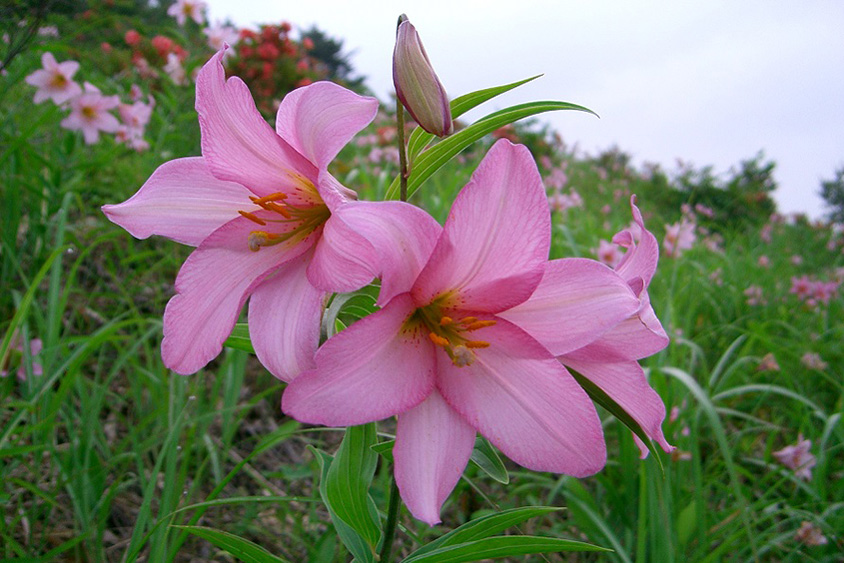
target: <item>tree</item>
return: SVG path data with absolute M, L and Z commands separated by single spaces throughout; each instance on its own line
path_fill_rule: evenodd
M 827 217 L 831 222 L 844 223 L 844 166 L 840 166 L 835 173 L 834 179 L 821 182 L 821 187 L 820 196 L 824 199 L 826 207 L 830 209 Z

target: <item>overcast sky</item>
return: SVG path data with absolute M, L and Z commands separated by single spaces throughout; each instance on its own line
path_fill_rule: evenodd
M 543 77 L 481 107 L 484 113 L 512 104 L 543 99 L 575 102 L 595 110 L 601 119 L 571 111 L 543 115 L 568 143 L 591 153 L 616 145 L 634 157 L 634 163 L 658 162 L 671 171 L 678 157 L 697 166 L 712 165 L 718 174 L 761 151 L 778 164 L 775 175 L 780 187 L 775 193 L 781 212 L 803 211 L 816 218 L 824 212 L 818 193 L 820 180 L 832 178 L 836 168 L 844 165 L 844 1 L 709 0 L 692 2 L 523 0 L 518 2 L 492 2 L 488 0 L 340 1 L 295 2 L 263 0 L 209 0 L 211 20 L 229 18 L 242 27 L 285 20 L 303 30 L 314 24 L 333 37 L 342 40 L 356 70 L 383 101 L 392 89 L 391 60 L 397 15 L 404 11 L 416 27 L 450 97 L 544 73 Z

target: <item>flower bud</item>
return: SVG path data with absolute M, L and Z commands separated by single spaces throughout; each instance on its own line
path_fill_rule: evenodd
M 393 79 L 398 98 L 414 119 L 425 131 L 441 137 L 453 133 L 453 125 L 448 97 L 431 64 L 417 32 L 406 16 L 402 15 L 399 19 L 396 42 L 393 59 Z

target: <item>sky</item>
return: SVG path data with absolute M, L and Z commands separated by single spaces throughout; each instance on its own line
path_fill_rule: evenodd
M 474 0 L 350 1 L 208 0 L 211 21 L 227 19 L 241 26 L 288 21 L 296 28 L 307 29 L 314 25 L 343 43 L 355 70 L 382 101 L 388 101 L 392 88 L 391 61 L 397 16 L 403 11 L 417 28 L 433 65 L 451 97 L 543 73 L 543 77 L 485 104 L 467 115 L 468 120 L 512 104 L 541 100 L 560 100 L 584 105 L 600 115 L 600 119 L 580 112 L 556 112 L 539 116 L 561 134 L 567 145 L 592 154 L 616 146 L 633 157 L 633 163 L 655 162 L 673 172 L 678 158 L 698 168 L 711 165 L 715 173 L 725 177 L 731 168 L 763 151 L 766 159 L 776 161 L 775 178 L 779 186 L 774 195 L 781 213 L 803 212 L 816 219 L 825 212 L 819 195 L 820 181 L 833 178 L 835 170 L 844 166 L 844 2 L 838 0 L 789 2 L 772 0 L 636 1 L 523 0 L 519 2 L 494 2 Z

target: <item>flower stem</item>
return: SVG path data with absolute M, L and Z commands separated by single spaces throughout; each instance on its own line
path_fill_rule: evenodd
M 393 541 L 394 541 L 400 503 L 400 497 L 398 487 L 394 475 L 391 471 L 391 483 L 387 519 L 384 530 L 384 538 L 380 553 L 380 563 L 389 563 L 391 559 L 391 553 Z
M 400 169 L 400 200 L 407 202 L 407 180 L 408 174 L 407 151 L 405 140 L 405 130 L 404 109 L 401 102 L 397 100 L 397 135 L 399 147 Z

